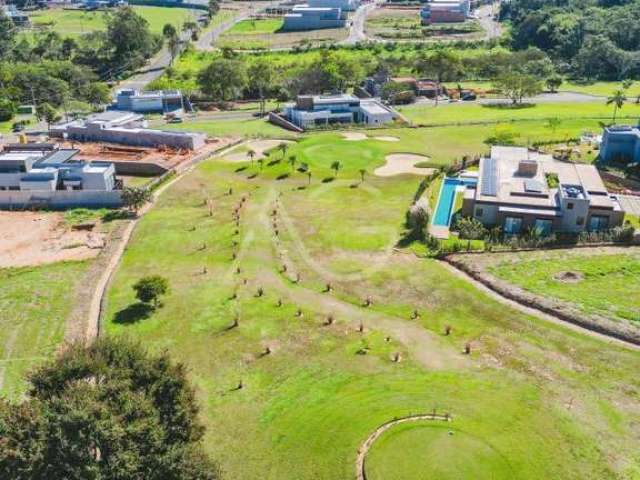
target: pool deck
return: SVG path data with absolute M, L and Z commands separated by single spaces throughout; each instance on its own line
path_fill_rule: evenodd
M 450 231 L 448 226 L 438 226 L 431 224 L 429 224 L 429 226 L 428 230 L 430 234 L 438 239 L 448 239 L 450 235 Z

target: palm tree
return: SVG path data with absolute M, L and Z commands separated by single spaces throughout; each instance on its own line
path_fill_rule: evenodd
M 256 152 L 253 150 L 251 149 L 247 151 L 247 155 L 249 158 L 251 162 L 252 167 L 253 166 L 254 156 L 255 158 Z
M 620 89 L 614 92 L 613 95 L 607 98 L 607 105 L 614 104 L 614 109 L 613 114 L 612 123 L 615 124 L 617 112 L 623 105 L 627 98 L 625 94 L 624 90 Z
M 288 161 L 291 166 L 292 172 L 294 171 L 297 159 L 296 155 L 290 155 L 288 159 Z M 285 145 L 286 147 L 286 144 Z
M 360 169 L 359 171 L 361 178 L 361 183 L 363 183 L 365 178 L 366 173 L 367 173 L 366 169 Z
M 260 170 L 261 172 L 263 168 L 263 165 L 264 159 L 260 158 L 259 160 L 258 158 L 258 162 Z
M 331 169 L 334 170 L 334 177 L 337 177 L 338 172 L 341 168 L 342 166 L 340 162 L 338 161 L 334 161 L 331 165 Z
M 283 142 L 281 143 L 280 143 L 278 147 L 279 149 L 282 153 L 282 157 L 283 159 L 285 155 L 288 148 L 288 147 L 287 143 Z
M 307 170 L 308 183 L 310 186 L 312 176 L 312 172 L 309 170 L 308 172 Z

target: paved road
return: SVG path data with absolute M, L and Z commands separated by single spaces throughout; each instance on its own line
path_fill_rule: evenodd
M 605 97 L 596 96 L 588 94 L 575 92 L 558 92 L 556 93 L 545 93 L 532 97 L 523 99 L 523 103 L 534 103 L 536 104 L 543 103 L 602 103 Z M 507 104 L 513 102 L 509 99 L 505 98 L 481 98 L 476 101 L 472 102 L 459 101 L 455 102 L 450 102 L 446 99 L 441 99 L 438 103 L 439 106 L 451 106 L 462 105 L 471 103 L 492 104 Z M 434 100 L 423 98 L 419 98 L 415 104 L 435 104 Z
M 378 7 L 380 2 L 376 0 L 375 2 L 359 6 L 353 16 L 350 28 L 349 36 L 340 43 L 347 44 L 354 44 L 358 42 L 368 40 L 364 30 L 367 15 L 372 11 Z
M 622 208 L 625 212 L 633 214 L 633 215 L 640 216 L 640 196 L 624 195 L 618 193 L 617 197 Z
M 219 25 L 205 32 L 199 39 L 196 44 L 196 48 L 199 50 L 208 51 L 213 50 L 213 44 L 219 37 L 222 33 L 231 28 L 237 23 L 249 17 L 253 9 L 243 9 L 238 11 L 236 16 L 230 20 Z
M 494 19 L 498 13 L 500 2 L 495 2 L 497 3 L 481 6 L 475 11 L 479 22 L 485 31 L 485 39 L 499 38 L 502 34 L 502 27 L 500 23 Z

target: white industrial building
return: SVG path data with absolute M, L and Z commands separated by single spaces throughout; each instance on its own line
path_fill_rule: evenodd
M 347 12 L 356 10 L 361 3 L 357 0 L 307 0 L 307 6 L 315 8 L 340 8 L 342 12 Z
M 201 133 L 195 133 L 159 130 L 146 128 L 147 123 L 142 115 L 130 112 L 108 111 L 84 119 L 58 124 L 51 127 L 50 132 L 51 137 L 66 138 L 72 140 L 82 141 L 105 142 L 135 146 L 156 148 L 161 146 L 179 149 L 195 150 L 205 145 L 206 135 Z
M 396 116 L 393 110 L 377 101 L 372 99 L 362 99 L 350 94 L 339 94 L 335 95 L 319 95 L 313 96 L 307 95 L 298 97 L 296 103 L 285 106 L 284 114 L 289 121 L 301 128 L 305 129 L 338 123 L 360 123 L 368 125 L 379 125 L 392 122 Z
M 284 15 L 283 31 L 302 31 L 332 28 L 342 28 L 346 26 L 346 14 L 338 7 L 312 7 L 307 4 L 301 4 L 293 7 L 290 13 Z

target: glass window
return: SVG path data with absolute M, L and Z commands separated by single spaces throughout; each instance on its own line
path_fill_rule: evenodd
M 590 219 L 589 224 L 589 230 L 593 231 L 606 230 L 609 225 L 609 216 L 592 215 Z
M 538 235 L 544 236 L 548 236 L 551 232 L 552 228 L 552 220 L 546 219 L 536 219 L 535 221 L 534 228 Z
M 482 208 L 478 208 L 477 210 L 476 208 L 476 216 L 481 217 L 483 216 L 483 210 Z
M 521 231 L 522 225 L 522 218 L 516 217 L 505 217 L 504 226 L 504 232 L 508 234 L 517 234 Z
M 574 206 L 575 205 L 571 202 L 570 201 L 567 205 L 567 209 L 570 210 L 572 210 Z

